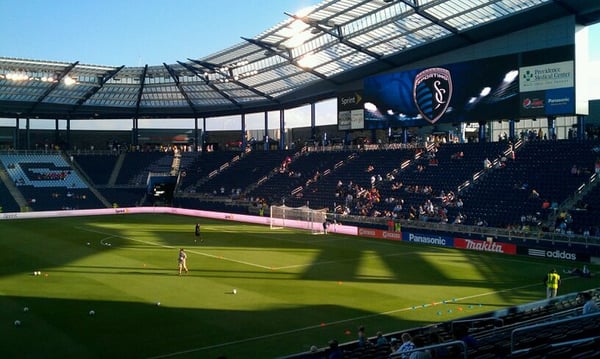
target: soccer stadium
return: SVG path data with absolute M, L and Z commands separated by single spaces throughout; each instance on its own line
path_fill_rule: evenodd
M 298 13 L 282 13 L 282 21 L 255 36 L 242 36 L 239 44 L 204 57 L 144 66 L 118 66 L 0 57 L 0 119 L 13 124 L 0 128 L 0 348 L 1 358 L 279 358 L 283 359 L 492 358 L 600 358 L 600 100 L 594 100 L 588 83 L 597 69 L 588 66 L 588 29 L 600 21 L 600 2 L 593 0 L 325 0 Z M 303 124 L 290 126 L 289 117 L 303 115 Z M 126 123 L 127 130 L 106 128 L 105 124 Z M 189 121 L 188 129 L 169 125 L 179 120 Z M 226 129 L 217 125 L 233 119 L 236 128 Z M 52 129 L 35 126 L 40 120 L 53 123 Z M 336 123 L 322 120 L 331 109 Z M 160 121 L 164 126 L 147 127 L 148 120 Z

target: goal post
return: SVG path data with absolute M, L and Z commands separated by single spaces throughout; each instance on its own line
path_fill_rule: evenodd
M 270 208 L 270 229 L 293 228 L 309 230 L 314 234 L 324 233 L 323 224 L 327 218 L 327 209 L 311 209 L 306 206 L 298 207 L 278 206 L 272 205 Z

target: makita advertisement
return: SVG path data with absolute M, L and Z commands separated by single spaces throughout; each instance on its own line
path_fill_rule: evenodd
M 454 238 L 454 247 L 456 248 L 472 250 L 498 253 L 515 255 L 517 253 L 517 249 L 516 245 L 512 244 L 492 241 L 487 241 L 470 239 L 458 238 Z
M 453 247 L 454 245 L 454 241 L 452 237 L 449 237 L 432 234 L 428 234 L 414 233 L 402 231 L 402 240 L 404 241 L 423 244 L 440 246 Z

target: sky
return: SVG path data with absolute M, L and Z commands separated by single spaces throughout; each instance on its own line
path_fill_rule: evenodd
M 55 61 L 73 63 L 114 66 L 135 66 L 171 64 L 191 58 L 201 58 L 243 42 L 242 37 L 253 38 L 289 18 L 285 13 L 296 14 L 302 9 L 322 2 L 318 0 L 230 0 L 226 1 L 202 0 L 0 0 L 0 12 L 3 16 L 0 22 L 0 57 Z M 600 69 L 600 24 L 589 28 L 589 51 L 590 69 Z M 600 83 L 600 71 L 590 71 L 591 84 Z M 600 99 L 600 92 L 592 85 L 592 99 Z M 335 121 L 335 115 L 330 114 L 329 118 Z
M 83 64 L 118 66 L 135 66 L 171 64 L 191 58 L 200 58 L 243 42 L 242 37 L 253 38 L 288 18 L 285 12 L 293 14 L 306 7 L 321 2 L 317 0 L 231 0 L 225 1 L 201 0 L 0 0 L 0 12 L 3 16 L 0 22 L 0 56 L 9 57 L 67 62 L 78 61 Z

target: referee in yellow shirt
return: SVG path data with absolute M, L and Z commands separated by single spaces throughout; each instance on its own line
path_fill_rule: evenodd
M 548 272 L 545 282 L 547 289 L 547 298 L 551 298 L 556 297 L 558 288 L 560 284 L 561 278 L 560 280 L 560 276 L 557 272 L 556 269 L 552 269 L 552 270 Z

